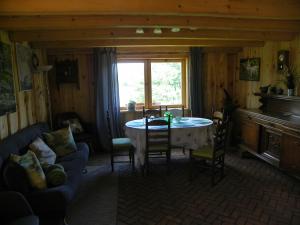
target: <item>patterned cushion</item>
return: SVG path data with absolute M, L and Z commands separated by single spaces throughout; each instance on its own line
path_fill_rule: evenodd
M 10 156 L 10 160 L 17 163 L 23 167 L 24 167 L 26 171 L 29 178 L 30 183 L 33 188 L 39 189 L 43 189 L 47 188 L 46 182 L 46 178 L 41 166 L 36 156 L 33 152 L 29 150 L 27 153 L 21 156 L 12 154 Z
M 131 147 L 132 146 L 131 142 L 129 138 L 113 138 L 113 141 L 112 139 L 114 149 L 125 149 L 125 148 L 127 149 Z
M 29 146 L 29 147 L 35 154 L 39 160 L 42 165 L 47 164 L 54 164 L 56 159 L 56 155 L 54 151 L 50 148 L 49 147 L 41 138 L 37 137 Z
M 57 186 L 62 185 L 66 182 L 67 178 L 67 174 L 65 173 L 64 168 L 62 165 L 58 164 L 53 164 L 55 165 L 47 165 L 43 167 L 43 168 L 45 172 L 47 183 L 48 185 L 53 187 Z
M 83 127 L 82 126 L 77 118 L 75 118 L 71 119 L 65 120 L 62 122 L 64 126 L 70 126 L 72 133 L 76 134 L 81 133 L 84 131 Z
M 71 131 L 70 127 L 68 127 L 49 133 L 44 133 L 45 139 L 46 139 L 46 143 L 52 148 L 58 157 L 61 157 L 69 154 L 77 150 L 77 148 Z
M 213 157 L 213 152 L 214 150 L 212 146 L 206 146 L 202 148 L 197 150 L 192 151 L 192 156 L 195 157 L 199 157 L 203 158 L 212 159 Z M 217 157 L 224 153 L 224 151 L 217 151 L 216 157 Z

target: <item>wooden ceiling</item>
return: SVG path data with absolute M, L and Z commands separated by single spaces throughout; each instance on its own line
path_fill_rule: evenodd
M 75 0 L 71 1 L 63 0 L 42 1 L 38 0 L 0 0 L 0 29 L 10 31 L 12 40 L 19 41 L 30 41 L 35 47 L 48 48 L 63 48 L 109 46 L 195 46 L 226 47 L 263 46 L 265 41 L 291 41 L 300 31 L 300 0 L 294 0 L 180 0 L 131 0 L 127 1 L 121 0 Z M 153 28 L 162 28 L 162 34 L 153 34 Z M 136 34 L 136 28 L 144 28 L 144 34 Z M 182 28 L 178 33 L 171 32 L 172 27 Z

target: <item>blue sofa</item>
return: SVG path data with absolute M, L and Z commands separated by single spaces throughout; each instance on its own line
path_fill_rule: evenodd
M 27 193 L 23 193 L 33 210 L 35 214 L 39 216 L 41 220 L 49 218 L 54 219 L 52 218 L 64 219 L 66 211 L 68 205 L 73 198 L 80 183 L 82 176 L 82 172 L 88 160 L 89 149 L 86 143 L 77 143 L 77 151 L 66 156 L 57 159 L 56 163 L 63 165 L 68 177 L 67 182 L 63 185 L 39 191 L 31 191 Z M 23 129 L 3 140 L 0 144 L 0 170 L 2 170 L 3 165 L 11 153 L 16 154 L 24 154 L 28 149 L 29 144 L 38 136 L 43 138 L 42 134 L 49 131 L 49 126 L 45 123 L 39 123 Z M 1 180 L 3 177 L 1 171 L 0 184 L 0 190 L 8 191 Z

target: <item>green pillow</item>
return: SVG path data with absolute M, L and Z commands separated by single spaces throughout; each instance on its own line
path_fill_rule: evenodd
M 46 142 L 50 147 L 56 154 L 59 157 L 61 157 L 69 154 L 77 150 L 77 148 L 71 131 L 70 127 L 66 127 L 68 128 L 63 128 L 59 130 L 52 132 L 48 133 L 44 133 L 45 138 Z
M 67 174 L 65 173 L 64 168 L 62 165 L 58 164 L 53 164 L 55 165 L 46 165 L 43 167 L 46 177 L 47 183 L 48 185 L 53 187 L 57 186 L 62 185 L 66 182 L 67 178 Z
M 22 166 L 25 170 L 29 178 L 30 183 L 32 187 L 41 190 L 47 188 L 46 179 L 45 175 L 39 162 L 36 156 L 33 152 L 29 150 L 26 154 L 20 156 L 18 155 L 11 154 L 10 156 L 10 160 Z
M 29 146 L 30 149 L 34 152 L 41 164 L 41 165 L 48 164 L 54 164 L 56 159 L 56 155 L 54 151 L 39 137 L 37 137 Z

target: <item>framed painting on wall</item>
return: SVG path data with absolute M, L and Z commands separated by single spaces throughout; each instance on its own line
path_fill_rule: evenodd
M 253 81 L 259 81 L 260 79 L 260 58 L 248 58 L 246 59 L 240 59 L 240 80 Z
M 11 46 L 7 44 L 0 42 L 0 116 L 7 114 L 5 113 L 15 112 L 16 110 L 16 103 L 14 87 L 14 82 L 12 68 L 12 61 Z
M 33 71 L 32 60 L 32 51 L 30 48 L 18 43 L 16 45 L 16 53 L 18 72 L 20 88 L 21 91 L 27 90 L 31 90 L 32 88 L 32 75 Z

